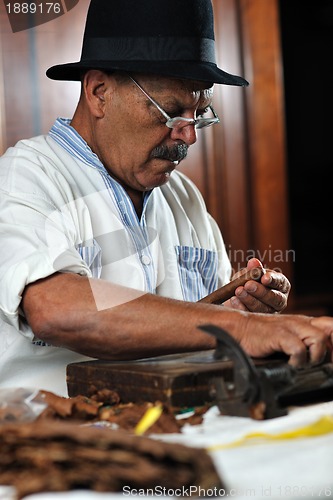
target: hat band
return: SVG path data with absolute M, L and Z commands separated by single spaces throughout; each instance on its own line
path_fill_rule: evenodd
M 215 44 L 214 40 L 206 38 L 182 37 L 121 37 L 113 38 L 95 37 L 85 38 L 83 46 L 81 61 L 85 60 L 130 61 L 187 61 L 206 62 L 216 64 L 215 55 Z

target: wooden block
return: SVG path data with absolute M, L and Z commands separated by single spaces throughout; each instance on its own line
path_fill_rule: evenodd
M 211 381 L 213 377 L 223 372 L 223 378 L 232 379 L 232 363 L 228 361 L 214 360 L 213 355 L 214 351 L 199 351 L 201 352 L 162 356 L 138 361 L 118 362 L 102 361 L 100 360 L 69 364 L 67 368 L 67 383 L 69 396 L 84 395 L 90 397 L 99 390 L 106 389 L 117 391 L 123 403 L 129 402 L 160 401 L 174 407 L 187 407 L 204 405 L 214 400 L 213 388 Z

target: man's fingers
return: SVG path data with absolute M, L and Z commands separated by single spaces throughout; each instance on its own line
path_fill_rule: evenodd
M 243 311 L 248 311 L 248 310 L 244 304 L 235 296 L 234 296 L 229 300 L 224 303 L 225 308 L 226 307 L 231 307 L 231 308 Z
M 306 347 L 308 355 L 308 363 L 312 365 L 319 364 L 324 359 L 328 349 L 331 349 L 331 345 L 329 345 L 327 333 L 324 330 L 313 325 L 311 320 L 302 330 L 298 335 Z
M 280 341 L 280 348 L 279 350 L 289 356 L 289 364 L 294 367 L 304 367 L 307 363 L 308 360 L 307 349 L 303 341 L 296 336 L 290 336 L 288 335 Z
M 321 316 L 323 317 L 315 317 L 311 318 L 311 325 L 312 325 L 322 330 L 326 335 L 329 341 L 333 344 L 333 317 L 325 316 Z
M 238 287 L 235 292 L 236 297 L 246 306 L 249 311 L 253 312 L 270 313 L 282 311 L 286 306 L 288 297 L 279 291 L 267 288 L 260 283 L 250 280 L 242 287 Z
M 308 365 L 317 365 L 321 363 L 324 359 L 327 352 L 326 340 L 322 337 L 310 337 L 303 340 L 293 337 L 292 342 L 288 340 L 285 344 L 281 346 L 283 350 L 289 357 L 289 364 L 295 367 L 304 367 Z
M 289 294 L 291 287 L 291 285 L 289 281 L 286 277 L 286 276 L 281 273 L 269 270 L 266 270 L 265 274 L 263 275 L 261 279 L 261 283 L 266 287 L 277 290 L 284 294 Z
M 281 273 L 266 269 L 260 281 L 249 280 L 243 286 L 239 286 L 234 293 L 238 300 L 237 302 L 235 299 L 231 305 L 234 309 L 239 309 L 247 310 L 251 312 L 268 313 L 281 312 L 286 308 L 287 304 L 288 296 L 291 286 L 289 280 Z M 254 258 L 249 260 L 247 266 L 247 270 L 260 267 L 262 268 L 261 262 Z M 245 271 L 235 274 L 234 278 L 245 272 Z M 244 305 L 242 308 L 240 304 Z

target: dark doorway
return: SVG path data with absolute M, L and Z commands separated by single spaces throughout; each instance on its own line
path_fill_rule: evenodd
M 294 281 L 293 286 L 298 297 L 304 298 L 304 303 L 313 301 L 325 305 L 333 314 L 333 285 L 329 270 L 333 267 L 333 193 L 331 177 L 333 170 L 333 0 L 279 0 L 285 88 L 286 122 L 291 242 L 295 252 Z

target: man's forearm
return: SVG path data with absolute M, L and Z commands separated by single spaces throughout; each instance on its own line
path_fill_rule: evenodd
M 22 304 L 27 320 L 36 336 L 50 344 L 63 347 L 91 357 L 113 360 L 132 359 L 170 353 L 209 349 L 215 347 L 215 339 L 198 329 L 199 325 L 210 323 L 223 328 L 235 338 L 250 356 L 257 357 L 267 356 L 277 351 L 285 352 L 290 358 L 290 363 L 296 366 L 302 366 L 307 362 L 309 355 L 312 363 L 320 362 L 328 349 L 332 351 L 332 326 L 330 322 L 314 323 L 313 318 L 301 315 L 282 315 L 245 312 L 209 304 L 184 302 L 144 293 L 100 280 L 93 280 L 73 274 L 57 274 L 27 286 L 23 295 Z
M 199 350 L 214 348 L 216 340 L 196 328 L 201 324 L 211 322 L 231 327 L 234 323 L 233 316 L 242 316 L 238 311 L 226 310 L 221 314 L 221 308 L 213 305 L 190 303 L 165 298 L 128 289 L 100 280 L 94 280 L 71 274 L 57 274 L 28 286 L 25 291 L 22 304 L 29 324 L 37 337 L 55 346 L 61 346 L 89 356 L 104 359 L 130 359 L 161 354 Z

